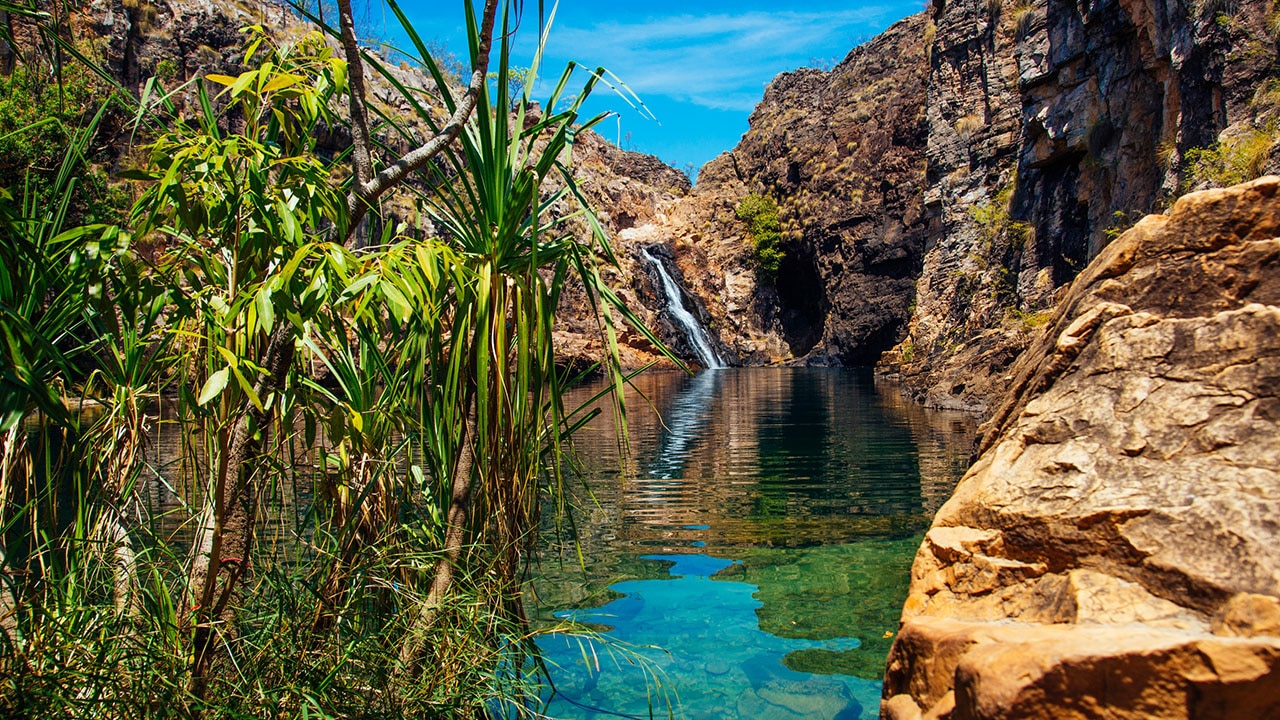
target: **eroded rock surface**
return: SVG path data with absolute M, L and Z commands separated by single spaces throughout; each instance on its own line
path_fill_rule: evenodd
M 1185 196 L 1167 216 L 1150 216 L 1105 248 L 1071 286 L 1048 326 L 1014 367 L 1007 395 L 983 430 L 979 458 L 939 513 L 917 556 L 900 634 L 892 650 L 885 685 L 884 717 L 1027 718 L 1269 718 L 1280 714 L 1280 425 L 1280 176 L 1245 185 Z
M 1113 237 L 1145 214 L 1158 211 L 1177 196 L 1190 151 L 1213 145 L 1221 132 L 1266 125 L 1269 105 L 1257 91 L 1273 77 L 1278 45 L 1267 26 L 1276 11 L 1269 1 L 1244 0 L 1229 7 L 1204 3 L 1150 3 L 1109 0 L 1083 3 L 1049 0 L 990 2 L 983 0 L 933 0 L 928 13 L 935 28 L 928 91 L 928 175 L 926 205 L 934 221 L 916 288 L 916 309 L 906 341 L 884 359 L 917 398 L 935 406 L 983 410 L 1004 391 L 1006 373 L 1066 286 Z

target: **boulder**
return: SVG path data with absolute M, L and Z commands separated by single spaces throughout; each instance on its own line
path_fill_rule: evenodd
M 899 636 L 891 652 L 884 690 L 883 717 L 1021 718 L 1280 718 L 1280 419 L 1280 176 L 1186 196 L 1165 216 L 1150 216 L 1105 248 L 1072 284 L 1045 330 L 1013 367 L 1008 392 L 980 433 L 979 457 L 938 514 L 917 555 Z

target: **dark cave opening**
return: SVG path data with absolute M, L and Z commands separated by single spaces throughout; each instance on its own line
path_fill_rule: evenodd
M 779 263 L 775 284 L 779 302 L 779 319 L 785 341 L 794 357 L 801 357 L 809 353 L 821 340 L 824 334 L 827 305 L 825 286 L 813 256 L 808 254 L 798 256 L 789 252 Z

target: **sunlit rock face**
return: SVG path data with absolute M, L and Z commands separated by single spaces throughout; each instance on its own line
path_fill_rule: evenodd
M 901 629 L 890 658 L 885 684 L 884 717 L 1027 718 L 1182 718 L 1275 717 L 1280 713 L 1280 560 L 1276 520 L 1280 513 L 1280 264 L 1280 176 L 1229 189 L 1192 194 L 1178 201 L 1168 216 L 1150 216 L 1106 247 L 1069 288 L 1053 318 L 1013 369 L 1009 391 L 983 430 L 980 457 L 939 512 L 917 556 Z
M 756 365 L 785 362 L 819 365 L 868 365 L 897 342 L 910 314 L 912 287 L 923 257 L 928 219 L 924 211 L 925 152 L 927 139 L 924 105 L 928 72 L 924 15 L 904 20 L 853 51 L 831 71 L 808 68 L 781 74 L 769 84 L 739 145 L 702 168 L 692 194 L 668 206 L 652 233 L 669 244 L 693 294 L 703 301 L 710 322 L 734 364 Z M 756 274 L 746 224 L 735 215 L 735 208 L 748 193 L 766 194 L 777 202 L 785 255 L 774 278 Z
M 691 194 L 666 206 L 647 231 L 668 245 L 726 350 L 741 363 L 872 364 L 899 375 L 914 397 L 935 406 L 981 411 L 1007 386 L 1007 372 L 1070 281 L 1124 228 L 1175 198 L 1185 154 L 1272 112 L 1257 100 L 1277 59 L 1270 0 L 1243 0 L 1228 7 L 1183 3 L 940 0 L 861 46 L 828 73 L 808 68 L 780 75 L 769 85 L 739 146 L 704 167 Z M 786 256 L 773 280 L 754 275 L 745 224 L 733 214 L 737 204 L 750 192 L 770 195 L 778 204 Z
M 1229 7 L 1191 2 L 1152 3 L 1111 0 L 1083 3 L 1054 0 L 934 0 L 928 11 L 935 28 L 928 91 L 928 175 L 926 205 L 934 221 L 916 289 L 916 310 L 905 342 L 885 358 L 885 368 L 900 372 L 915 396 L 931 405 L 982 410 L 1005 389 L 1007 371 L 1061 291 L 1114 236 L 1145 214 L 1160 210 L 1177 195 L 1179 170 L 1188 149 L 1211 146 L 1226 127 L 1244 125 L 1268 110 L 1254 102 L 1276 59 L 1276 42 L 1267 25 L 1273 7 L 1269 0 L 1244 0 Z

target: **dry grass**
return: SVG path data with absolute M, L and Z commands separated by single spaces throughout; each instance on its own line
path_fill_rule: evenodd
M 966 142 L 970 142 L 974 135 L 986 125 L 984 118 L 976 114 L 968 114 L 956 120 L 955 129 L 958 135 Z
M 1015 38 L 1020 40 L 1027 37 L 1036 18 L 1034 3 L 1027 0 L 1022 0 L 1010 8 L 1008 18 Z

